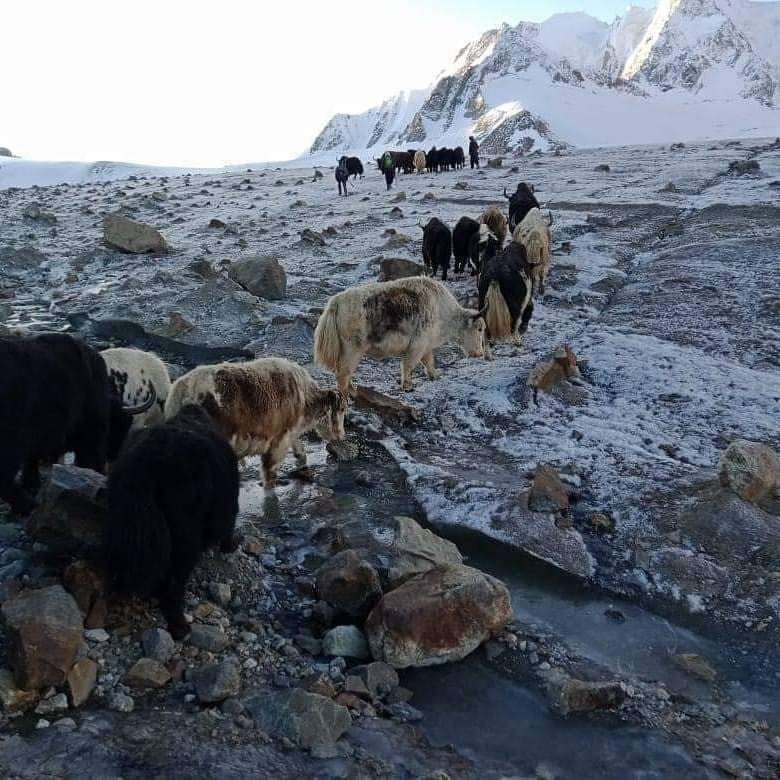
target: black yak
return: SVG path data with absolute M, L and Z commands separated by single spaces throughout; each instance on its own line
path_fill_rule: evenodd
M 531 209 L 536 208 L 540 208 L 539 204 L 534 194 L 533 188 L 524 182 L 517 186 L 515 193 L 509 196 L 504 188 L 504 195 L 509 201 L 508 211 L 509 219 L 509 230 L 512 231 L 520 224 Z
M 0 497 L 9 503 L 13 512 L 26 515 L 35 506 L 32 497 L 40 484 L 39 467 L 41 461 L 55 461 L 68 452 L 75 453 L 75 465 L 103 472 L 108 460 L 113 458 L 131 426 L 132 415 L 147 412 L 157 399 L 153 394 L 137 407 L 125 408 L 111 386 L 105 362 L 98 351 L 67 334 L 44 334 L 31 338 L 12 336 L 0 338 Z M 22 474 L 21 487 L 14 481 L 21 468 Z
M 480 223 L 476 220 L 464 216 L 457 223 L 453 232 L 453 252 L 455 260 L 455 273 L 462 273 L 467 263 L 471 269 L 473 276 L 479 271 L 479 229 Z
M 452 234 L 449 228 L 437 218 L 433 217 L 423 229 L 423 257 L 426 270 L 431 276 L 435 277 L 439 268 L 442 268 L 442 280 L 446 282 L 452 251 Z
M 238 510 L 239 480 L 238 461 L 226 439 L 220 434 L 208 413 L 200 406 L 188 404 L 167 422 L 133 432 L 127 440 L 110 472 L 108 480 L 108 512 L 103 532 L 103 556 L 112 591 L 144 598 L 157 596 L 171 636 L 179 640 L 189 632 L 184 613 L 184 591 L 189 576 L 206 549 L 218 545 L 223 552 L 232 552 L 239 545 L 234 526 Z
M 364 169 L 361 160 L 357 157 L 353 157 L 343 156 L 341 159 L 346 161 L 346 165 L 348 173 L 353 179 L 359 176 L 362 178 L 364 174 Z
M 463 148 L 461 146 L 457 146 L 453 151 L 454 155 L 454 163 L 456 169 L 463 169 L 465 165 L 465 156 Z
M 478 168 L 480 167 L 479 152 L 479 144 L 473 136 L 469 136 L 469 147 L 470 165 L 471 169 Z
M 522 343 L 522 336 L 526 331 L 533 312 L 532 285 L 525 249 L 522 245 L 514 241 L 502 250 L 498 239 L 484 223 L 480 228 L 480 239 L 483 244 L 481 268 L 478 280 L 479 304 L 480 311 L 486 309 L 485 318 L 489 339 L 494 341 L 511 340 L 518 345 Z
M 347 157 L 342 157 L 339 161 L 337 166 L 335 169 L 335 176 L 338 186 L 339 195 L 348 196 L 347 185 L 349 173 L 346 161 Z
M 438 150 L 438 169 L 441 171 L 448 171 L 455 168 L 455 156 L 453 150 L 445 147 Z
M 438 172 L 439 157 L 439 153 L 435 146 L 428 151 L 426 158 L 426 166 L 429 173 Z

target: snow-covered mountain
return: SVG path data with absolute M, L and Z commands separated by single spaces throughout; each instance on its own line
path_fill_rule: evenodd
M 583 146 L 662 142 L 671 140 L 778 134 L 780 112 L 775 105 L 780 96 L 780 2 L 754 2 L 750 0 L 661 0 L 655 10 L 632 6 L 610 25 L 583 13 L 557 14 L 541 24 L 502 25 L 465 46 L 425 90 L 407 91 L 360 115 L 336 114 L 312 143 L 311 154 L 328 151 L 461 144 L 473 133 L 487 153 L 571 145 Z

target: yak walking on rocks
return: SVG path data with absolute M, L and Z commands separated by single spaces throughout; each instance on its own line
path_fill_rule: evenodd
M 433 217 L 423 228 L 423 257 L 426 270 L 432 277 L 436 276 L 440 267 L 442 271 L 442 280 L 446 282 L 452 251 L 452 234 L 449 228 L 437 218 Z
M 200 406 L 186 405 L 169 421 L 132 433 L 111 470 L 108 481 L 108 512 L 104 530 L 103 547 L 106 569 L 109 573 L 112 589 L 121 593 L 143 597 L 157 596 L 171 635 L 179 640 L 189 632 L 184 613 L 184 590 L 190 575 L 205 550 L 217 544 L 224 553 L 236 550 L 235 522 L 238 511 L 239 481 L 238 462 L 227 440 L 221 435 L 207 412 Z
M 346 162 L 347 158 L 343 156 L 339 161 L 335 171 L 335 176 L 338 186 L 339 195 L 347 196 L 348 192 L 347 187 L 348 183 L 349 173 Z
M 479 270 L 479 245 L 480 223 L 474 219 L 464 216 L 457 223 L 453 232 L 453 251 L 455 259 L 455 265 L 454 269 L 456 274 L 464 271 L 467 262 L 474 276 Z
M 506 189 L 504 189 L 504 195 L 509 201 L 508 207 L 509 225 L 510 231 L 514 231 L 517 226 L 521 223 L 531 209 L 535 208 L 540 209 L 539 204 L 534 194 L 533 188 L 523 181 L 517 186 L 516 190 L 511 196 L 506 193 Z

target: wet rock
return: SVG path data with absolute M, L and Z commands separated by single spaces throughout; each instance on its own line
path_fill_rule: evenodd
M 370 410 L 377 413 L 381 416 L 403 424 L 410 424 L 419 421 L 419 412 L 412 407 L 392 397 L 366 386 L 358 385 L 353 401 L 358 408 Z
M 580 713 L 619 707 L 625 700 L 627 696 L 626 688 L 622 683 L 610 681 L 591 682 L 569 677 L 559 672 L 551 672 L 548 677 L 547 695 L 552 708 L 564 716 L 573 713 Z
M 171 679 L 171 675 L 167 668 L 157 661 L 151 658 L 141 658 L 130 669 L 127 674 L 127 682 L 131 687 L 140 689 L 153 688 L 160 688 L 167 684 Z
M 464 561 L 455 544 L 438 536 L 431 531 L 420 526 L 414 519 L 403 516 L 393 518 L 391 528 L 393 536 L 388 548 L 389 560 L 387 568 L 387 579 L 390 589 L 395 588 L 407 580 L 440 565 L 460 565 Z
M 106 510 L 105 497 L 105 477 L 96 472 L 71 465 L 54 464 L 48 481 L 44 483 L 37 506 L 27 519 L 25 529 L 31 537 L 46 544 L 55 552 L 72 552 L 85 548 L 98 549 L 102 541 L 102 528 Z
M 363 681 L 368 692 L 375 698 L 384 698 L 399 686 L 399 676 L 395 669 L 387 663 L 377 661 L 371 663 L 355 667 L 350 670 L 350 674 L 358 677 Z
M 728 175 L 742 176 L 747 175 L 756 175 L 760 174 L 761 169 L 758 161 L 754 159 L 752 160 L 737 160 L 730 162 L 727 171 Z
M 208 664 L 201 667 L 193 673 L 192 679 L 198 699 L 203 703 L 218 703 L 229 697 L 238 696 L 240 689 L 240 678 L 238 668 L 232 661 L 224 661 L 218 664 Z
M 193 623 L 191 627 L 191 631 L 189 640 L 192 645 L 200 649 L 215 653 L 221 652 L 228 645 L 229 639 L 226 633 L 220 627 L 199 623 Z
M 492 158 L 487 160 L 487 167 L 495 169 L 503 167 L 503 159 L 500 157 Z
M 24 711 L 31 708 L 38 701 L 38 693 L 34 690 L 25 690 L 18 687 L 15 682 L 13 674 L 10 670 L 0 668 L 0 706 L 5 714 L 10 714 Z
M 229 271 L 229 277 L 254 295 L 270 300 L 285 299 L 287 283 L 286 273 L 276 256 L 253 255 L 240 259 L 231 265 Z
M 411 723 L 420 721 L 423 717 L 422 713 L 414 707 L 405 702 L 397 702 L 390 704 L 385 707 L 385 714 L 398 723 Z
M 350 726 L 352 721 L 347 708 L 334 703 L 331 699 L 297 688 L 268 695 L 260 695 L 249 698 L 245 703 L 246 710 L 250 713 L 258 728 L 276 736 L 288 739 L 300 747 L 307 748 L 334 744 Z
M 364 635 L 357 626 L 343 625 L 331 629 L 323 635 L 322 646 L 323 654 L 334 657 L 364 659 L 370 656 L 368 644 Z
M 730 488 L 745 501 L 755 502 L 775 496 L 780 478 L 780 464 L 777 455 L 771 447 L 761 443 L 745 440 L 736 440 L 730 444 L 722 455 L 718 468 L 718 472 L 721 484 Z
M 536 469 L 529 497 L 529 507 L 532 511 L 549 512 L 567 511 L 569 507 L 568 491 L 553 467 L 541 463 Z
M 402 258 L 389 258 L 381 257 L 379 265 L 379 273 L 377 279 L 381 282 L 390 281 L 398 279 L 424 275 L 424 268 L 421 264 Z
M 671 656 L 674 664 L 686 672 L 703 680 L 710 683 L 714 682 L 717 677 L 717 673 L 711 666 L 707 660 L 700 655 L 693 653 L 682 653 Z
M 595 165 L 594 171 L 597 172 L 605 172 L 607 173 L 611 171 L 610 165 L 606 164 L 600 164 L 596 166 Z
M 83 627 L 82 618 L 75 600 L 59 584 L 45 588 L 25 591 L 5 602 L 1 611 L 5 627 L 8 662 L 13 671 L 17 685 L 24 689 L 36 689 L 51 685 L 60 686 L 74 663 L 81 644 Z
M 118 213 L 114 213 L 105 216 L 103 222 L 104 241 L 109 246 L 124 252 L 137 254 L 144 253 L 164 253 L 167 249 L 167 244 L 163 236 L 155 229 L 147 225 L 128 218 Z
M 71 706 L 78 707 L 87 701 L 95 687 L 97 680 L 98 664 L 90 658 L 85 657 L 79 660 L 68 673 L 67 678 L 67 687 L 70 700 Z
M 174 653 L 176 648 L 175 642 L 169 632 L 164 629 L 158 628 L 150 628 L 143 632 L 141 639 L 144 655 L 162 664 L 166 664 L 170 660 Z
M 326 448 L 327 452 L 337 461 L 343 463 L 352 461 L 358 458 L 360 453 L 358 445 L 353 441 L 344 440 L 340 441 L 331 441 L 327 443 Z
M 342 612 L 353 617 L 361 618 L 367 614 L 381 597 L 382 590 L 377 570 L 369 563 L 363 560 L 352 550 L 345 550 L 324 563 L 316 572 L 316 588 L 319 596 Z
M 494 633 L 502 629 L 512 616 L 509 594 L 505 586 L 498 580 L 475 569 L 461 566 L 440 566 L 409 580 L 398 588 L 385 595 L 368 617 L 366 628 L 373 657 L 397 668 L 434 665 L 459 660 L 467 656 Z

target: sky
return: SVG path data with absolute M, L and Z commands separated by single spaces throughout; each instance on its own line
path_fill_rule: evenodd
M 626 0 L 528 0 L 519 3 L 496 0 L 384 0 L 381 4 L 356 0 L 269 2 L 246 0 L 134 0 L 129 4 L 104 0 L 3 0 L 0 15 L 0 73 L 5 74 L 0 90 L 0 145 L 25 158 L 56 160 L 117 160 L 153 164 L 208 166 L 293 158 L 304 152 L 334 112 L 358 113 L 405 88 L 424 87 L 467 41 L 502 22 L 542 21 L 556 12 L 582 10 L 610 22 L 625 9 Z

